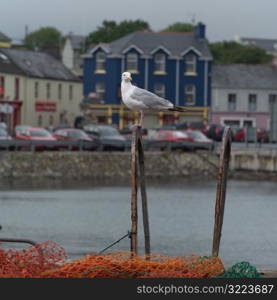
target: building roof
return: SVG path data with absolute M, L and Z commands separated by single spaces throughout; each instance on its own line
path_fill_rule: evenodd
M 277 68 L 273 66 L 265 65 L 258 65 L 236 64 L 230 65 L 214 65 L 212 75 L 212 85 L 214 88 L 237 89 L 277 89 Z
M 242 44 L 247 45 L 254 45 L 258 47 L 263 49 L 268 52 L 277 52 L 277 39 L 273 39 L 257 38 L 245 38 L 241 37 L 240 40 Z
M 31 77 L 52 79 L 54 80 L 79 81 L 78 77 L 77 77 L 66 67 L 58 60 L 50 55 L 45 53 L 27 50 L 6 48 L 0 48 L 0 72 L 4 72 L 18 74 L 22 75 L 23 74 Z
M 0 41 L 3 42 L 10 42 L 11 40 L 11 39 L 1 32 L 0 33 Z
M 142 55 L 149 56 L 153 55 L 153 50 L 157 49 L 161 47 L 166 50 L 170 53 L 170 57 L 174 58 L 178 58 L 182 56 L 185 51 L 192 48 L 201 53 L 202 57 L 206 59 L 212 59 L 212 56 L 209 50 L 208 44 L 206 40 L 197 37 L 195 33 L 191 32 L 190 33 L 164 32 L 160 33 L 154 32 L 134 32 L 119 39 L 112 42 L 112 43 L 103 45 L 105 51 L 107 52 L 109 57 L 120 57 L 123 55 L 124 51 L 131 47 L 135 47 L 142 52 Z M 99 44 L 93 48 L 88 55 L 89 57 L 95 48 L 103 46 Z
M 73 49 L 81 49 L 83 47 L 82 43 L 84 40 L 84 36 L 78 35 L 70 34 L 66 37 L 70 39 Z

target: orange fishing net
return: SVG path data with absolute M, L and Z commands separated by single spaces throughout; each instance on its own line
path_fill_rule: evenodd
M 62 247 L 53 242 L 48 241 L 22 250 L 0 250 L 0 278 L 32 278 L 30 277 L 41 278 L 198 278 L 211 277 L 224 273 L 224 267 L 220 259 L 215 257 L 202 257 L 195 255 L 190 255 L 179 257 L 170 257 L 162 255 L 138 256 L 131 255 L 131 252 L 123 252 L 111 253 L 104 255 L 89 255 L 66 263 L 66 254 Z
M 60 278 L 142 278 L 195 278 L 212 277 L 224 273 L 224 266 L 219 258 L 201 257 L 194 255 L 179 257 L 169 257 L 162 255 L 152 255 L 149 257 L 141 256 L 131 257 L 131 252 L 121 252 L 117 253 L 112 253 L 105 255 L 88 255 L 83 258 L 75 260 L 58 268 L 41 273 L 41 277 Z
M 30 246 L 22 250 L 13 250 L 15 249 L 4 250 L 0 249 L 0 278 L 26 278 L 39 277 L 39 274 L 46 270 L 53 269 L 51 268 L 60 266 L 65 263 L 66 254 L 63 248 L 57 244 L 51 241 L 47 241 L 42 243 L 38 243 L 34 246 Z

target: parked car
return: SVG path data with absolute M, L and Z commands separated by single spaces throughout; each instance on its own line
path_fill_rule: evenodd
M 7 131 L 2 128 L 0 128 L 0 140 L 11 140 L 12 138 L 7 132 Z
M 31 127 L 33 128 L 28 128 L 22 131 L 17 132 L 16 134 L 16 138 L 17 140 L 34 141 L 35 146 L 34 146 L 36 150 L 54 149 L 53 148 L 53 146 L 47 145 L 47 142 L 52 141 L 56 141 L 56 138 L 51 135 L 51 133 L 43 128 L 35 128 Z M 29 149 L 28 145 L 25 146 L 23 145 L 19 147 L 22 148 L 20 149 L 28 147 Z M 42 143 L 37 143 L 37 142 L 41 142 Z M 45 144 L 42 142 L 46 142 Z
M 214 148 L 214 144 L 212 140 L 210 139 L 204 134 L 201 131 L 197 130 L 187 130 L 186 133 L 192 140 L 195 144 L 194 143 L 193 149 L 210 149 L 210 150 Z
M 13 145 L 12 145 L 9 143 L 5 143 L 5 141 L 11 141 L 12 139 L 12 138 L 7 132 L 5 129 L 0 127 L 0 150 L 12 150 L 14 149 Z
M 238 142 L 242 142 L 246 141 L 247 129 L 246 127 L 242 128 L 232 128 L 233 137 L 233 141 Z M 256 132 L 256 138 L 257 142 L 269 142 L 269 135 L 267 131 L 262 129 L 257 129 Z M 255 132 L 252 140 L 250 141 L 255 142 Z M 251 129 L 255 130 L 254 128 Z
M 215 141 L 222 141 L 223 133 L 224 133 L 224 129 L 225 127 L 221 125 L 216 124 L 212 124 L 208 126 L 207 133 L 207 137 Z
M 107 125 L 85 125 L 83 129 L 89 136 L 90 137 L 98 141 L 99 145 L 97 150 L 116 150 L 123 151 L 126 149 L 127 143 L 126 138 L 122 135 L 120 133 L 117 129 L 111 126 Z
M 163 150 L 167 149 L 176 150 L 178 149 L 183 150 L 190 149 L 190 147 L 185 143 L 187 142 L 191 142 L 192 140 L 184 131 L 178 130 L 159 130 L 151 136 L 151 139 L 149 139 L 148 146 L 149 149 L 158 149 Z
M 89 137 L 88 134 L 83 131 L 84 130 L 69 128 L 65 128 L 67 129 L 59 129 L 55 131 L 52 135 L 58 140 L 61 141 L 82 141 L 84 142 L 82 146 L 84 150 L 94 150 L 96 149 L 98 145 L 93 138 Z M 79 145 L 74 145 L 70 148 L 72 148 L 72 150 L 79 150 Z M 61 146 L 64 148 L 68 148 L 68 145 L 64 145 L 66 146 Z M 87 142 L 89 143 L 84 143 Z
M 14 129 L 14 135 L 15 137 L 17 133 L 18 134 L 21 132 L 26 130 L 27 129 L 32 128 L 32 126 L 28 125 L 16 125 Z

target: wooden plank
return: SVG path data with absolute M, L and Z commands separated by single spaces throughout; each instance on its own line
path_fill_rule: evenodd
M 138 145 L 138 156 L 139 160 L 140 182 L 141 196 L 142 202 L 142 206 L 143 226 L 144 230 L 145 248 L 145 255 L 148 256 L 150 255 L 150 235 L 149 222 L 148 207 L 146 189 L 145 175 L 144 158 L 144 153 L 142 139 L 141 131 L 139 128 Z
M 130 248 L 132 255 L 137 255 L 137 225 L 138 221 L 137 206 L 137 186 L 138 188 L 137 179 L 137 158 L 138 136 L 138 127 L 134 127 L 132 134 L 131 155 L 131 243 Z
M 231 149 L 231 129 L 227 126 L 224 131 L 221 148 L 218 177 L 216 198 L 215 211 L 214 230 L 213 239 L 212 252 L 212 256 L 218 256 L 220 244 L 222 229 L 224 213 L 226 193 L 227 179 L 229 165 Z

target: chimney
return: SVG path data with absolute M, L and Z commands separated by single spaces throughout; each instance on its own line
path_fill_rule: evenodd
M 206 25 L 200 22 L 198 22 L 198 23 L 195 27 L 195 33 L 196 37 L 204 39 L 205 37 L 206 39 L 206 35 L 205 33 L 206 29 Z

